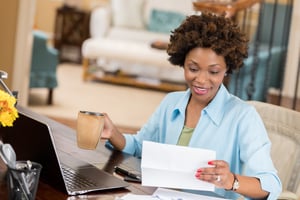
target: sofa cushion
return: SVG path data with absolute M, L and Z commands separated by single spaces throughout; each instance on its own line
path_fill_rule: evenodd
M 128 27 L 131 28 L 138 28 L 140 29 L 145 27 L 142 15 L 143 13 L 144 0 L 111 0 L 112 12 L 112 21 L 114 26 Z
M 146 0 L 145 2 L 144 9 L 144 13 L 143 15 L 146 26 L 148 26 L 150 19 L 151 13 L 153 9 L 169 11 L 180 13 L 187 15 L 195 14 L 195 12 L 193 8 L 193 1 L 195 0 Z
M 146 43 L 150 46 L 153 41 L 158 41 L 156 40 L 167 42 L 169 41 L 169 34 L 162 33 L 156 32 L 151 32 L 144 29 L 134 29 L 118 27 L 112 27 L 107 35 L 107 38 L 114 39 L 124 40 L 126 41 L 139 42 Z
M 185 18 L 186 16 L 183 14 L 177 12 L 160 10 L 156 9 L 153 9 L 151 12 L 149 23 L 147 28 L 148 28 L 149 31 L 166 33 L 170 34 L 170 32 L 179 26 Z
M 125 62 L 133 62 L 142 64 L 157 65 L 161 67 L 168 67 L 172 66 L 168 60 L 168 56 L 166 51 L 159 50 L 152 48 L 149 44 L 145 43 L 131 41 L 127 40 L 106 38 L 97 38 L 95 39 L 91 38 L 86 40 L 83 44 L 82 51 L 83 56 L 89 58 L 106 57 L 106 58 L 122 60 Z
M 111 10 L 109 6 L 100 6 L 95 8 L 94 8 L 91 14 L 90 19 L 90 35 L 95 38 L 98 37 L 102 37 L 106 35 L 108 31 L 111 26 Z

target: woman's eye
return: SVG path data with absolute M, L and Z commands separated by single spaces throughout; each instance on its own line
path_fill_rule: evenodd
M 218 74 L 220 72 L 216 71 L 212 71 L 209 73 L 214 74 Z
M 197 71 L 197 68 L 190 68 L 190 71 L 194 72 Z
M 194 72 L 198 70 L 198 67 L 197 67 L 193 65 L 189 65 L 188 67 L 191 72 Z

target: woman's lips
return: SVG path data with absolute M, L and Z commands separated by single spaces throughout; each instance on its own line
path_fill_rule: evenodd
M 208 93 L 208 89 L 206 88 L 199 87 L 193 86 L 194 91 L 196 94 L 203 95 Z

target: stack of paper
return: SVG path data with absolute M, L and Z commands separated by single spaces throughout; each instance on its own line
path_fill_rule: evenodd
M 193 194 L 191 193 L 184 192 L 168 189 L 159 188 L 152 194 L 154 195 L 140 195 L 130 194 L 132 193 L 122 196 L 124 197 L 119 197 L 114 200 L 225 200 L 222 198 L 209 196 Z

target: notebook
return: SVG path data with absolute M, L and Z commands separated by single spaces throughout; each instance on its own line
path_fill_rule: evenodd
M 42 169 L 40 179 L 53 187 L 70 195 L 82 194 L 94 191 L 122 188 L 129 186 L 128 183 L 109 173 L 73 156 L 68 153 L 68 146 L 76 146 L 73 144 L 67 145 L 63 148 L 58 149 L 55 142 L 52 131 L 50 131 L 58 127 L 50 127 L 43 119 L 44 118 L 37 115 L 39 119 L 35 119 L 26 113 L 21 113 L 19 110 L 19 118 L 14 123 L 14 127 L 9 127 L 1 128 L 0 133 L 2 136 L 3 143 L 10 143 L 13 147 L 17 156 L 17 160 L 30 160 L 42 164 Z M 55 126 L 55 124 L 50 125 Z

